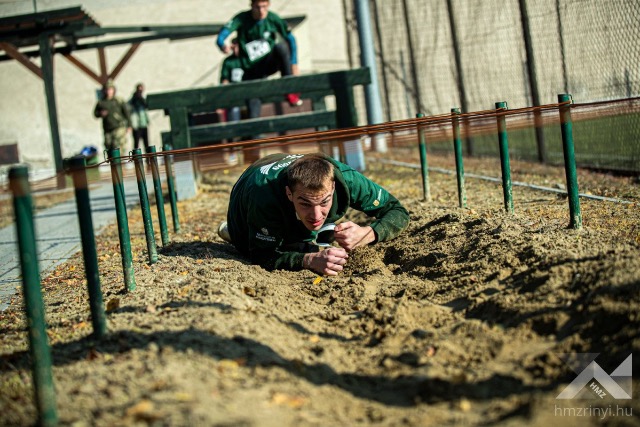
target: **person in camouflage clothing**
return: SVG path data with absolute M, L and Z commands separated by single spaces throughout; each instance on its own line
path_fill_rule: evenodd
M 103 99 L 99 100 L 94 109 L 94 116 L 98 118 L 102 118 L 104 137 L 104 145 L 107 150 L 126 148 L 127 136 L 131 131 L 131 122 L 130 111 L 126 101 L 116 96 L 116 88 L 112 81 L 108 81 L 103 88 Z

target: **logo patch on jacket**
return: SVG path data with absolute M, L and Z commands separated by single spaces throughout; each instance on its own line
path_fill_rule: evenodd
M 265 175 L 267 175 L 270 169 L 276 162 L 272 162 L 272 163 L 265 165 L 260 168 L 260 172 Z
M 265 227 L 263 227 L 260 231 L 256 233 L 256 239 L 268 242 L 274 242 L 276 241 L 275 237 L 269 235 L 269 230 Z
M 378 194 L 376 200 L 374 200 L 373 204 L 375 207 L 379 206 L 381 202 L 382 190 L 383 189 L 379 189 Z
M 299 158 L 303 156 L 302 154 L 297 155 L 289 155 L 278 161 L 260 167 L 260 172 L 266 176 L 270 171 L 270 170 L 277 171 L 290 165 L 294 161 Z

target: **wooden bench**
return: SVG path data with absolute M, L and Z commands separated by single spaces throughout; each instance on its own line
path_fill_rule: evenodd
M 369 71 L 367 67 L 357 69 L 251 81 L 208 87 L 148 94 L 147 99 L 149 109 L 162 109 L 169 115 L 171 130 L 162 134 L 163 143 L 170 143 L 174 149 L 187 148 L 232 138 L 267 133 L 313 128 L 342 128 L 358 126 L 353 90 L 354 86 L 370 84 L 371 80 Z M 194 114 L 214 111 L 219 108 L 229 108 L 237 106 L 244 106 L 248 98 L 260 98 L 263 103 L 284 101 L 284 96 L 289 93 L 300 93 L 302 99 L 311 99 L 313 111 L 220 123 L 190 126 L 190 117 Z M 325 96 L 335 96 L 335 110 L 329 112 L 326 107 Z

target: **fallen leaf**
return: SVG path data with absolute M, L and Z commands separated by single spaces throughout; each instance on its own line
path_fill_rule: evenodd
M 219 361 L 218 366 L 218 371 L 230 370 L 231 371 L 237 370 L 239 367 L 239 365 L 237 361 L 230 359 L 223 359 Z
M 188 285 L 183 287 L 178 291 L 177 295 L 180 297 L 183 297 L 187 295 L 191 290 L 193 287 L 192 285 Z
M 168 382 L 162 379 L 160 379 L 156 381 L 151 385 L 151 390 L 156 391 L 160 391 L 165 389 L 168 388 Z
M 163 418 L 162 415 L 157 412 L 152 402 L 148 399 L 144 399 L 139 402 L 126 410 L 126 415 L 136 420 L 152 422 Z
M 432 346 L 429 346 L 426 351 L 426 355 L 429 357 L 433 357 L 436 353 L 436 348 Z
M 276 392 L 272 397 L 271 402 L 276 405 L 287 406 L 291 408 L 299 408 L 303 406 L 306 402 L 306 398 L 299 396 L 295 396 L 289 395 L 285 393 Z
M 98 359 L 101 357 L 101 353 L 100 353 L 94 348 L 90 348 L 86 357 L 86 360 L 91 361 Z
M 185 392 L 176 392 L 174 396 L 176 400 L 180 401 L 181 402 L 188 402 L 194 400 L 193 395 L 190 394 Z
M 72 328 L 77 330 L 78 329 L 85 328 L 87 325 L 88 324 L 84 321 L 78 323 L 73 325 Z
M 106 312 L 111 312 L 119 308 L 120 304 L 120 302 L 119 298 L 116 297 L 111 299 L 107 302 L 106 308 Z
M 464 398 L 463 398 L 458 402 L 458 406 L 461 411 L 465 412 L 469 412 L 471 409 L 471 403 L 468 399 Z

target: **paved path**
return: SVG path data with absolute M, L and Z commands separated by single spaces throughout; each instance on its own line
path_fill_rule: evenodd
M 36 241 L 41 277 L 46 273 L 51 271 L 81 249 L 81 242 L 75 198 L 72 196 L 69 200 L 53 207 L 37 213 L 34 218 L 35 222 Z M 15 228 L 15 224 L 0 229 L 0 287 L 0 311 L 5 310 L 11 298 L 22 285 L 20 263 Z M 96 236 L 105 225 L 116 221 L 115 205 L 113 194 L 113 188 L 110 182 L 101 182 L 97 184 L 91 184 L 90 193 L 93 225 Z M 139 204 L 139 197 L 135 178 L 125 178 L 125 198 L 128 209 Z M 149 197 L 153 197 L 153 182 L 149 174 L 147 180 L 147 189 L 149 193 Z

